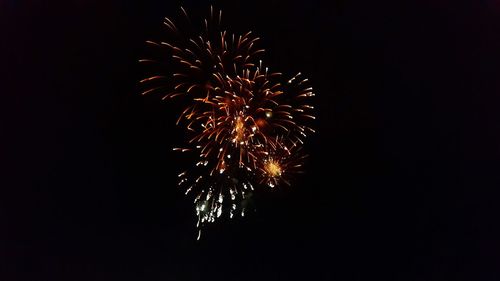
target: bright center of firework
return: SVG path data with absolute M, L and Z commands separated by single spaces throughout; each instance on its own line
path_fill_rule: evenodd
M 239 116 L 236 118 L 234 130 L 235 134 L 235 138 L 234 140 L 239 143 L 243 142 L 245 137 L 245 125 L 242 117 Z
M 265 169 L 268 174 L 272 177 L 276 177 L 281 176 L 282 172 L 281 165 L 280 167 L 279 163 L 273 160 L 269 160 L 265 165 Z

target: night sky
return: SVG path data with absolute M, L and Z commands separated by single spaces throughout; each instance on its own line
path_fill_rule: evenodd
M 0 73 L 2 104 L 0 128 L 2 168 L 0 206 L 0 280 L 307 280 L 500 280 L 500 124 L 500 4 L 495 1 L 363 1 L 102 1 L 26 1 L 0 0 Z M 166 35 L 162 17 L 178 15 L 180 4 L 194 15 L 205 16 L 211 4 L 223 10 L 223 25 L 236 34 L 251 30 L 262 39 L 261 44 L 267 51 L 263 60 L 273 69 L 290 76 L 300 71 L 310 80 L 317 94 L 312 103 L 317 107 L 316 135 L 310 138 L 305 148 L 309 155 L 304 172 L 292 184 L 259 195 L 255 201 L 257 210 L 242 219 L 224 220 L 207 228 L 198 242 L 192 201 L 177 186 L 177 175 L 188 162 L 170 149 L 184 140 L 182 128 L 175 127 L 176 103 L 161 102 L 158 96 L 140 96 L 139 82 L 145 72 L 137 62 L 148 51 L 144 40 L 162 40 Z

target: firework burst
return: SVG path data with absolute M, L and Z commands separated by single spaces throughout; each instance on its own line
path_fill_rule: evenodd
M 203 31 L 196 33 L 191 30 L 191 21 L 186 11 L 181 7 L 183 17 L 178 24 L 166 17 L 164 22 L 169 33 L 169 42 L 145 41 L 167 58 L 141 59 L 141 63 L 147 64 L 154 73 L 140 81 L 144 88 L 143 94 L 158 94 L 164 99 L 180 98 L 184 100 L 186 105 L 181 111 L 176 123 L 186 127 L 188 138 L 184 146 L 173 150 L 192 153 L 197 157 L 193 166 L 179 174 L 179 186 L 184 187 L 186 194 L 193 194 L 199 227 L 208 222 L 213 222 L 225 213 L 232 217 L 236 214 L 245 215 L 245 202 L 255 189 L 261 186 L 276 187 L 283 183 L 290 185 L 291 175 L 301 172 L 302 163 L 306 155 L 302 153 L 301 148 L 307 136 L 315 131 L 307 125 L 313 117 L 313 107 L 306 103 L 314 94 L 307 80 L 300 73 L 286 80 L 281 73 L 272 72 L 264 66 L 260 56 L 264 53 L 264 49 L 258 47 L 259 38 L 248 32 L 239 36 L 221 29 L 222 12 L 211 9 L 209 18 L 203 21 Z M 162 67 L 166 62 L 170 64 L 166 67 Z

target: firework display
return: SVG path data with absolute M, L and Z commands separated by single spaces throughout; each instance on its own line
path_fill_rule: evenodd
M 176 123 L 186 129 L 186 143 L 174 150 L 190 154 L 194 158 L 193 164 L 178 175 L 179 185 L 193 198 L 198 218 L 199 229 L 206 223 L 214 221 L 226 213 L 230 217 L 245 214 L 246 201 L 256 189 L 275 188 L 283 184 L 289 185 L 294 174 L 301 172 L 305 154 L 301 151 L 305 140 L 314 131 L 309 124 L 313 118 L 313 107 L 307 103 L 314 94 L 308 80 L 299 73 L 287 79 L 280 73 L 270 71 L 262 62 L 263 49 L 258 47 L 259 38 L 249 32 L 239 35 L 221 29 L 222 12 L 210 8 L 209 17 L 203 21 L 199 32 L 194 31 L 192 22 L 185 9 L 181 7 L 181 18 L 178 22 L 165 17 L 164 23 L 168 31 L 168 41 L 145 41 L 156 50 L 156 57 L 140 60 L 151 74 L 140 82 L 144 90 L 142 94 L 155 94 L 166 100 L 175 99 L 183 106 Z

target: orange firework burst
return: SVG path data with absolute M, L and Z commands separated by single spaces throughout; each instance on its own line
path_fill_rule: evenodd
M 187 104 L 180 114 L 177 123 L 185 126 L 190 135 L 184 148 L 173 148 L 185 152 L 194 152 L 198 158 L 193 167 L 179 174 L 179 186 L 185 186 L 186 194 L 194 193 L 198 225 L 214 221 L 224 213 L 228 213 L 231 218 L 237 211 L 244 215 L 245 209 L 241 203 L 260 185 L 274 187 L 284 183 L 290 185 L 289 176 L 300 171 L 305 155 L 301 153 L 301 147 L 306 137 L 315 131 L 307 125 L 313 117 L 313 107 L 305 102 L 315 94 L 306 79 L 299 73 L 290 79 L 284 79 L 282 73 L 270 72 L 259 57 L 265 51 L 257 47 L 259 38 L 253 36 L 251 32 L 239 35 L 220 30 L 222 11 L 216 12 L 211 7 L 209 20 L 204 19 L 204 30 L 198 34 L 192 34 L 166 17 L 164 23 L 170 33 L 170 42 L 145 41 L 158 48 L 161 53 L 169 56 L 168 61 L 175 65 L 162 68 L 162 59 L 143 59 L 139 62 L 156 65 L 151 67 L 155 71 L 151 76 L 140 81 L 145 89 L 142 94 L 160 94 L 163 99 L 182 98 Z M 185 25 L 191 22 L 186 11 L 181 7 Z

